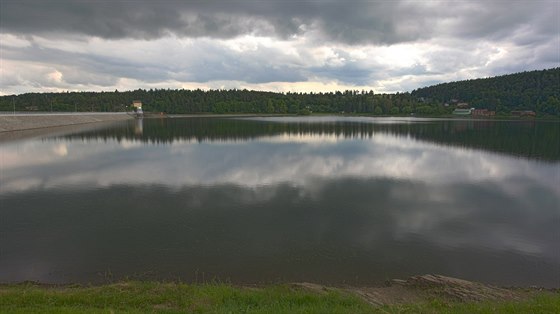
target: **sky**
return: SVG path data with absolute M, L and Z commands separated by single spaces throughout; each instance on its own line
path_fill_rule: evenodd
M 359 0 L 207 0 L 189 1 L 167 0 L 158 1 L 140 0 L 115 1 L 101 0 L 0 0 L 0 95 L 20 94 L 28 92 L 105 91 L 159 88 L 183 89 L 245 89 L 284 92 L 324 92 L 340 90 L 372 90 L 377 93 L 404 92 L 443 82 L 479 78 L 560 66 L 560 0 L 487 0 L 483 1 L 387 0 L 381 1 Z

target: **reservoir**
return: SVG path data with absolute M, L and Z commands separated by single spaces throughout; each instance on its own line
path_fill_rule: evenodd
M 38 281 L 48 283 L 97 283 L 124 279 L 246 283 L 307 282 L 335 285 L 379 285 L 389 279 L 431 273 L 505 286 L 529 286 L 560 287 L 560 123 L 529 120 L 484 120 L 346 117 L 312 117 L 176 118 L 140 119 L 65 131 L 49 132 L 0 142 L 0 282 Z

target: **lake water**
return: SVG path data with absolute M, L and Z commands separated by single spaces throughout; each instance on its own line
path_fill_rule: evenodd
M 387 279 L 434 273 L 501 285 L 533 285 L 560 288 L 560 126 L 558 122 L 325 117 L 276 117 L 272 118 L 200 118 L 144 119 L 97 127 L 0 142 L 0 282 L 35 281 L 54 283 L 111 281 L 126 278 L 200 282 L 214 279 L 233 283 L 312 282 L 327 284 L 378 285 Z

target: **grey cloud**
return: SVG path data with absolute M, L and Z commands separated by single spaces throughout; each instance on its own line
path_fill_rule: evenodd
M 48 87 L 65 87 L 60 84 L 76 84 L 106 86 L 113 86 L 117 81 L 119 77 L 141 77 L 149 81 L 159 80 L 163 77 L 161 68 L 141 66 L 116 57 L 105 57 L 93 54 L 89 54 L 63 51 L 56 49 L 41 47 L 35 44 L 24 48 L 2 47 L 2 54 L 4 59 L 45 64 L 45 66 L 56 70 L 62 73 L 63 82 L 56 84 L 35 73 L 31 73 L 29 68 L 20 68 L 19 76 L 30 76 L 30 80 L 41 86 Z
M 117 39 L 126 38 L 154 39 L 170 34 L 187 37 L 230 38 L 246 34 L 286 38 L 307 32 L 314 32 L 314 39 L 340 42 L 352 44 L 369 43 L 389 44 L 436 37 L 441 35 L 472 38 L 502 38 L 513 35 L 519 28 L 529 26 L 531 34 L 558 34 L 557 17 L 553 14 L 560 5 L 555 1 L 521 2 L 488 1 L 464 2 L 371 1 L 244 1 L 191 1 L 187 2 L 173 1 L 160 2 L 138 1 L 79 1 L 63 0 L 23 1 L 1 1 L 2 32 L 26 34 L 66 33 Z M 451 21 L 450 25 L 439 27 L 437 23 Z
M 198 45 L 197 49 L 200 49 L 194 54 L 195 61 L 186 66 L 184 75 L 174 76 L 174 79 L 185 80 L 200 82 L 207 82 L 215 80 L 238 80 L 250 83 L 289 82 L 306 81 L 307 79 L 303 72 L 303 68 L 297 64 L 296 60 L 287 60 L 282 51 L 264 47 L 259 45 L 255 50 L 251 51 L 239 52 L 220 46 L 207 43 Z
M 326 67 L 316 68 L 312 69 L 312 73 L 322 77 L 339 80 L 340 81 L 346 83 L 361 85 L 366 85 L 372 82 L 371 81 L 372 69 L 367 69 L 361 68 L 355 65 L 346 65 L 342 67 Z
M 510 56 L 508 58 L 494 62 L 488 66 L 487 66 L 485 70 L 495 75 L 501 75 L 519 72 L 558 67 L 560 63 L 560 37 L 545 44 L 527 47 L 525 49 L 521 49 L 509 52 Z
M 336 51 L 337 55 L 344 60 L 341 65 L 324 65 L 315 67 L 311 67 L 307 70 L 308 76 L 317 76 L 337 80 L 344 83 L 359 85 L 371 85 L 378 81 L 406 75 L 415 76 L 424 76 L 428 75 L 439 74 L 428 69 L 426 64 L 416 64 L 406 67 L 394 67 L 389 64 L 383 64 L 370 60 L 353 60 L 345 51 Z M 400 91 L 411 90 L 415 88 L 400 89 Z
M 542 46 L 536 48 L 535 51 L 536 59 L 544 63 L 549 64 L 545 67 L 557 67 L 560 63 L 560 37 L 557 37 L 556 39 Z
M 0 75 L 0 85 L 4 87 L 3 88 L 13 87 L 18 86 L 24 84 L 24 83 L 19 77 L 6 75 Z
M 2 30 L 19 33 L 74 33 L 111 39 L 128 38 L 155 39 L 171 33 L 182 36 L 195 37 L 207 36 L 209 37 L 226 38 L 248 33 L 257 30 L 270 31 L 265 27 L 266 19 L 253 17 L 244 13 L 246 8 L 250 8 L 253 2 L 241 2 L 237 3 L 210 1 L 181 2 L 175 1 L 160 2 L 138 1 L 76 1 L 72 0 L 52 1 L 47 0 L 42 2 L 30 1 L 2 1 Z M 278 27 L 273 32 L 277 34 L 282 33 L 281 26 L 291 28 L 290 34 L 297 28 L 285 23 L 278 23 Z
M 32 75 L 29 79 L 40 86 L 65 88 L 65 84 L 74 84 L 105 86 L 113 86 L 121 77 L 134 79 L 150 83 L 172 80 L 198 82 L 206 82 L 220 80 L 244 81 L 248 83 L 288 82 L 304 81 L 308 80 L 302 69 L 295 60 L 289 60 L 277 50 L 260 46 L 255 51 L 239 52 L 208 41 L 200 41 L 195 48 L 182 50 L 172 46 L 166 55 L 161 55 L 132 60 L 128 59 L 124 56 L 110 56 L 91 53 L 76 52 L 44 47 L 36 43 L 26 47 L 16 47 L 0 46 L 3 59 L 46 64 L 50 68 L 62 72 L 63 81 L 55 84 L 46 78 L 45 72 L 42 79 L 27 69 L 22 68 L 19 75 Z M 1 81 L 10 86 L 21 85 L 22 81 L 5 74 Z
M 462 38 L 488 38 L 494 40 L 500 40 L 506 38 L 514 38 L 527 44 L 541 43 L 547 40 L 553 35 L 557 35 L 560 30 L 557 13 L 560 8 L 560 4 L 556 1 L 517 1 L 513 2 L 501 1 L 489 1 L 483 5 L 470 7 L 463 12 L 465 14 L 455 17 L 459 20 L 458 27 L 453 30 L 453 34 Z

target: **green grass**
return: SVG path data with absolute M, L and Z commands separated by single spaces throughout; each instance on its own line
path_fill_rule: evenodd
M 513 313 L 522 313 L 526 314 L 537 313 L 560 313 L 560 293 L 547 293 L 539 293 L 528 299 L 523 301 L 500 301 L 470 302 L 466 303 L 456 302 L 447 302 L 440 300 L 434 300 L 429 302 L 418 304 L 397 305 L 387 306 L 382 308 L 387 313 L 442 313 L 475 314 Z
M 96 287 L 78 287 L 48 288 L 27 284 L 0 287 L 0 312 L 15 313 L 28 313 L 32 312 L 49 313 L 71 313 L 75 312 L 98 313 L 123 312 L 131 313 L 150 312 L 173 313 L 187 312 L 198 313 L 314 313 L 365 313 L 371 310 L 369 306 L 354 296 L 335 291 L 321 294 L 281 285 L 255 289 L 235 287 L 223 284 L 196 285 L 136 282 L 123 283 Z
M 342 290 L 330 289 L 326 291 L 317 292 L 288 285 L 276 285 L 258 288 L 238 287 L 225 284 L 212 284 L 192 285 L 172 283 L 140 282 L 126 282 L 102 286 L 79 286 L 49 287 L 30 284 L 5 285 L 0 287 L 0 313 L 143 313 L 147 312 L 168 313 L 387 313 L 558 313 L 560 306 L 560 293 L 539 293 L 525 301 L 513 302 L 458 303 L 436 300 L 413 304 L 374 307 L 356 296 Z

